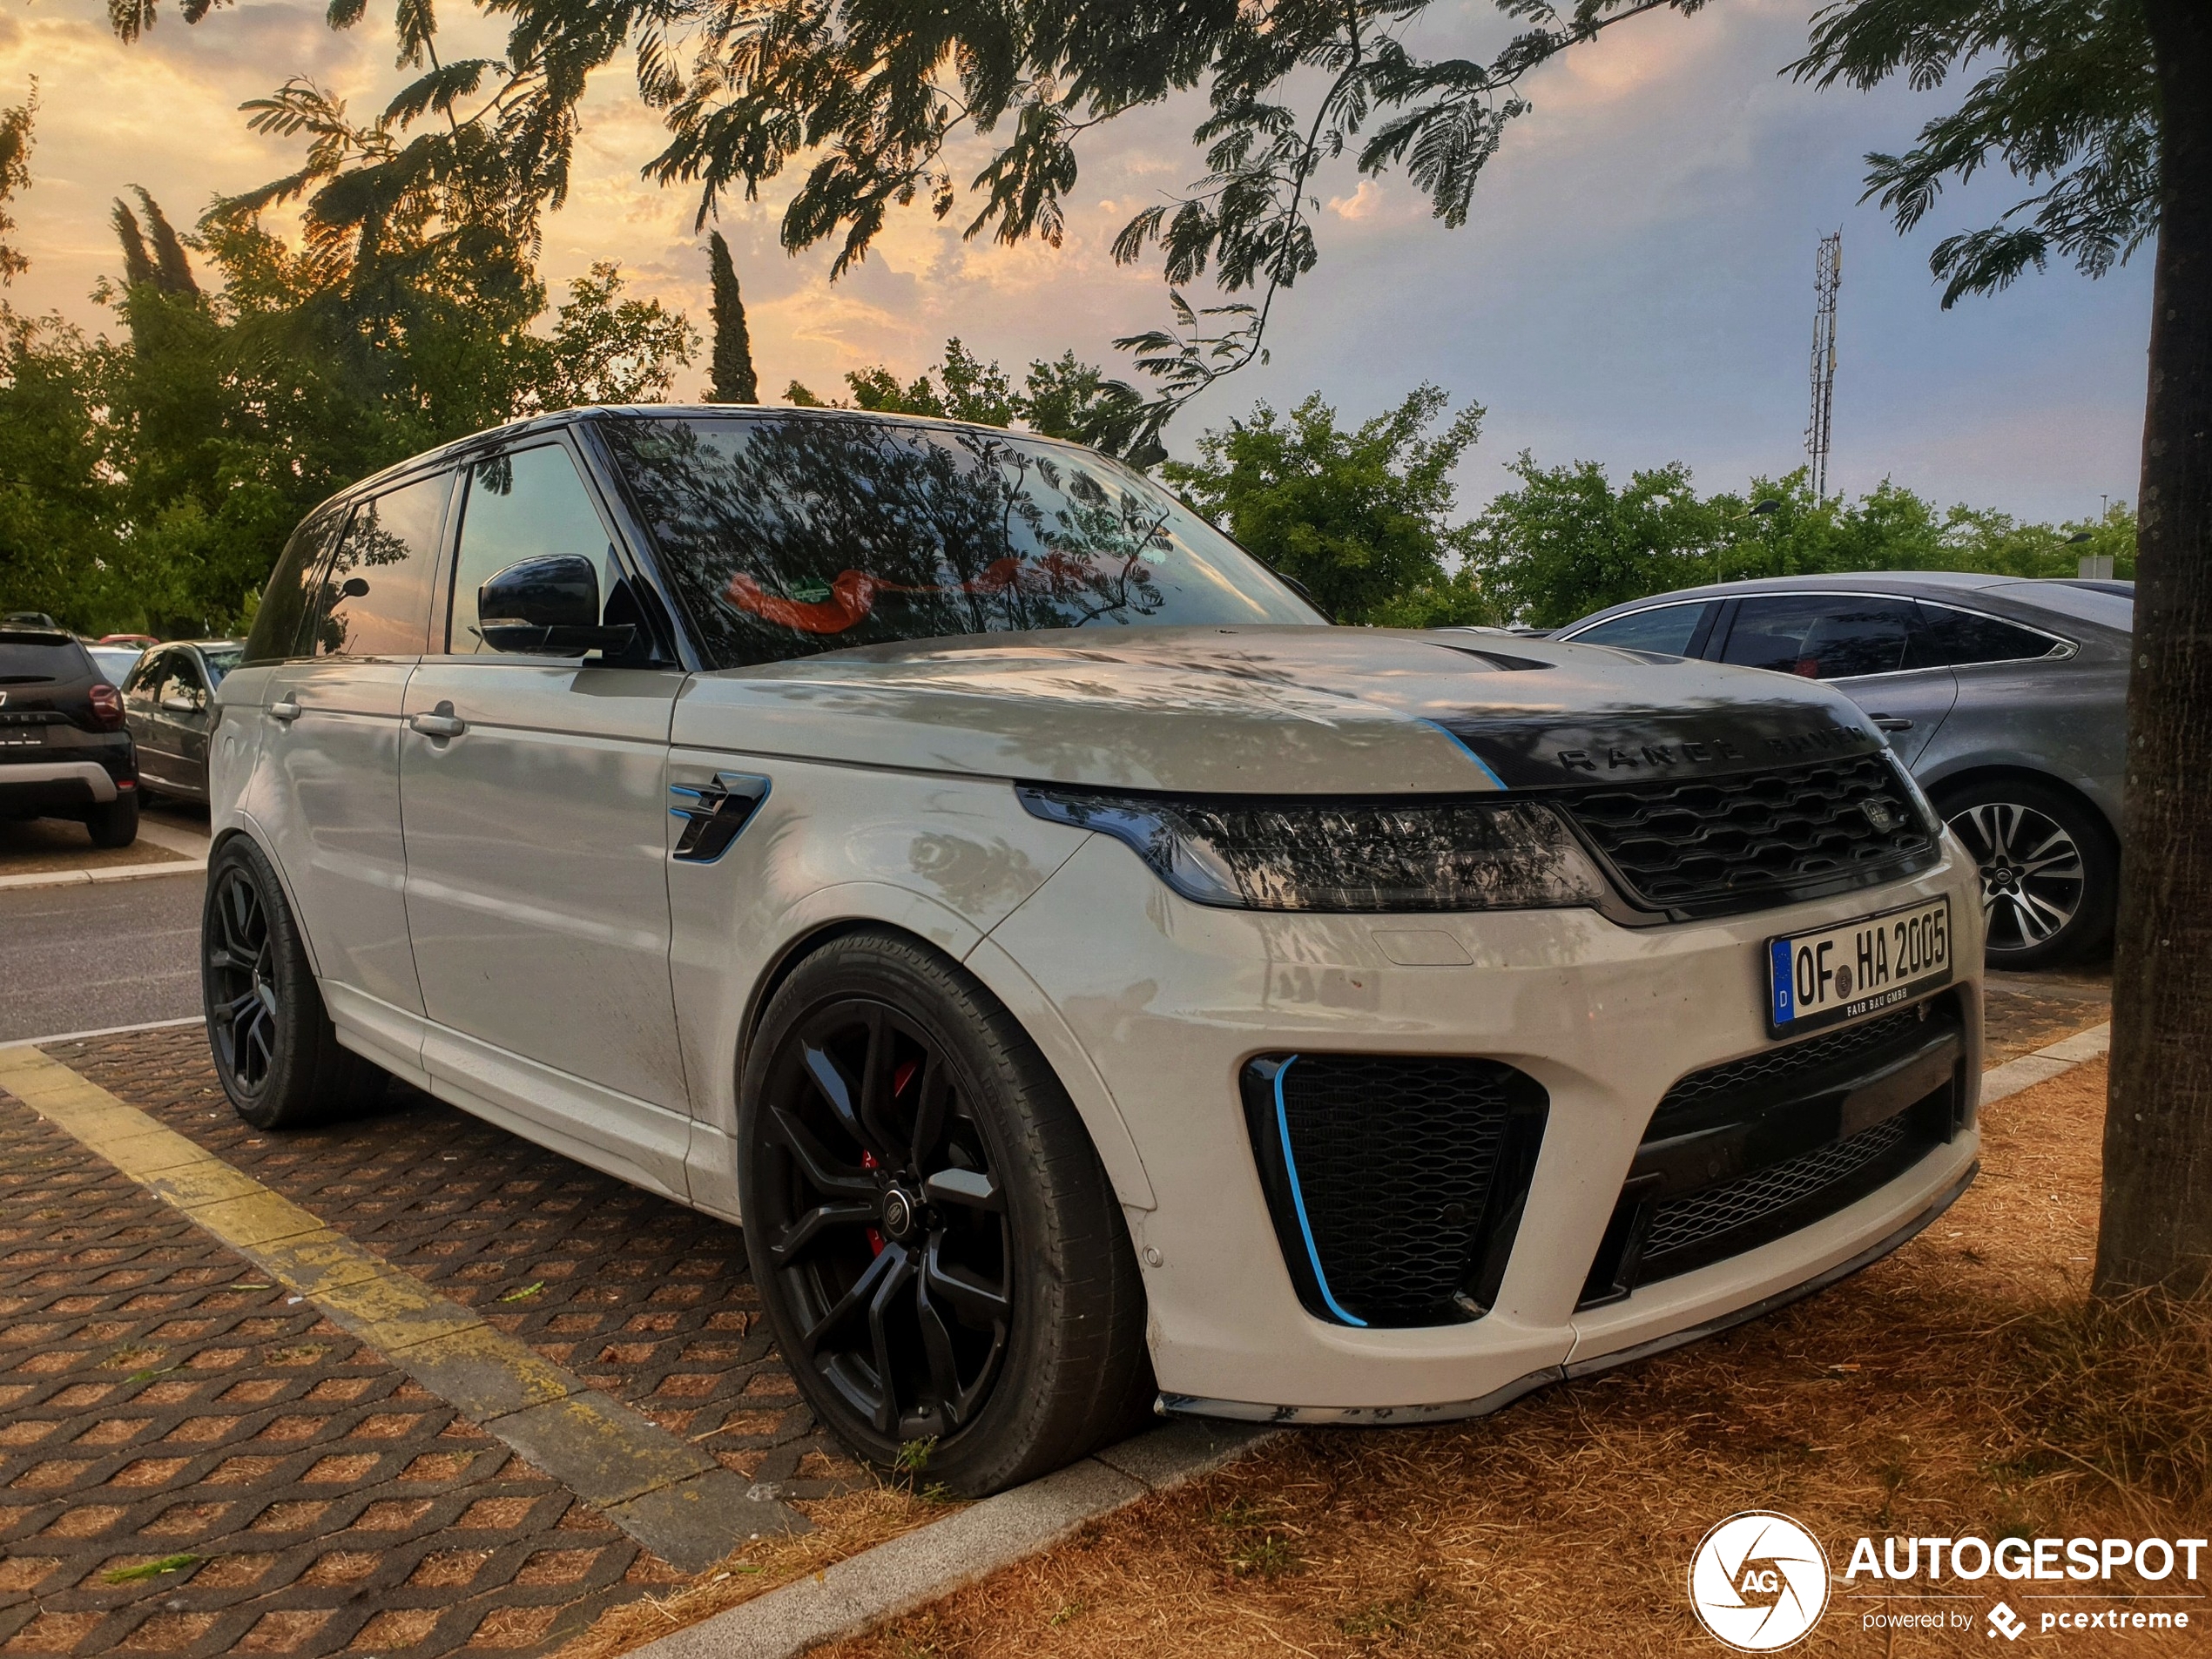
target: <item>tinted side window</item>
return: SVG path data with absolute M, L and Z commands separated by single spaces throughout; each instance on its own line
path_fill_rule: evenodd
M 1663 606 L 1615 617 L 1572 635 L 1572 644 L 1591 644 L 1681 656 L 1689 654 L 1692 639 L 1712 602 Z
M 2025 627 L 1943 605 L 1922 603 L 1918 609 L 1927 634 L 1930 654 L 1935 661 L 1956 665 L 2034 659 L 2047 656 L 2055 648 L 2054 639 Z
M 1728 663 L 1797 674 L 1808 678 L 1831 679 L 1895 671 L 1908 666 L 1913 631 L 1913 608 L 1905 602 L 1875 596 L 1754 596 L 1742 600 L 1721 659 Z
M 564 447 L 546 444 L 493 457 L 471 467 L 455 566 L 447 651 L 459 655 L 490 651 L 476 631 L 478 590 L 495 574 L 520 560 L 570 554 L 586 558 L 599 570 L 602 604 L 611 596 L 623 576 L 593 501 Z
M 335 535 L 347 522 L 344 509 L 337 509 L 310 517 L 294 532 L 263 590 L 242 660 L 257 663 L 280 660 L 299 653 L 299 643 L 307 620 L 309 588 Z
M 420 656 L 425 649 L 437 550 L 451 476 L 439 474 L 359 503 L 334 557 L 322 575 L 312 634 L 312 654 L 364 657 Z

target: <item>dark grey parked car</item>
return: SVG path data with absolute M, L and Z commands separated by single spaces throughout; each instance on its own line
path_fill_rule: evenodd
M 244 643 L 234 639 L 172 643 L 152 648 L 136 663 L 123 687 L 125 718 L 137 745 L 140 779 L 145 790 L 199 802 L 209 799 L 207 774 L 208 738 L 215 718 L 214 692 L 225 675 L 240 660 Z
M 2115 905 L 2134 584 L 1926 571 L 1760 579 L 1667 593 L 1611 608 L 1556 631 L 1561 639 L 1720 661 L 1831 681 L 1870 713 L 1981 868 L 1993 966 L 2036 968 L 2096 949 L 2108 940 Z

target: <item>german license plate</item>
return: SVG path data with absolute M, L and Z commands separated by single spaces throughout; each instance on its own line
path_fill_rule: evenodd
M 1947 896 L 1816 931 L 1771 939 L 1768 946 L 1770 982 L 1769 1025 L 1773 1034 L 1799 1033 L 1839 1023 L 1904 1001 L 1950 981 L 1953 970 L 1950 901 Z

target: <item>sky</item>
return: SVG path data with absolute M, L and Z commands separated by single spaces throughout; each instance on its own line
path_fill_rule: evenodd
M 1541 465 L 1595 459 L 1615 475 L 1681 460 L 1709 491 L 1803 462 L 1817 239 L 1840 228 L 1844 241 L 1831 485 L 1858 494 L 1888 477 L 1931 496 L 2041 519 L 2083 518 L 2135 493 L 2149 309 L 2150 255 L 2097 282 L 2061 268 L 1943 312 L 1925 261 L 1941 234 L 1990 222 L 2026 192 L 2002 174 L 1947 194 L 1921 229 L 1900 238 L 1875 205 L 1859 203 L 1865 152 L 1900 149 L 1958 94 L 1887 86 L 1870 94 L 1804 87 L 1777 72 L 1804 50 L 1808 0 L 1716 0 L 1692 18 L 1655 12 L 1545 66 L 1527 84 L 1535 109 L 1514 125 L 1477 187 L 1469 224 L 1447 231 L 1402 179 L 1359 179 L 1347 159 L 1318 179 L 1320 266 L 1277 305 L 1269 361 L 1210 392 L 1170 429 L 1174 450 L 1264 400 L 1282 408 L 1318 390 L 1349 421 L 1377 415 L 1425 380 L 1487 410 L 1480 440 L 1459 472 L 1464 510 L 1512 482 L 1504 468 L 1525 449 Z M 115 195 L 143 185 L 181 226 L 211 202 L 293 170 L 298 145 L 248 133 L 238 105 L 303 74 L 373 112 L 407 77 L 392 66 L 389 0 L 345 34 L 327 28 L 320 3 L 246 0 L 186 26 L 172 0 L 138 44 L 115 40 L 101 0 L 0 0 L 0 102 L 15 102 L 36 77 L 41 102 L 30 189 L 15 203 L 16 245 L 32 262 L 5 297 L 17 308 L 105 326 L 91 290 L 120 264 L 107 217 Z M 846 370 L 882 361 L 907 377 L 934 363 L 948 334 L 1011 368 L 1068 349 L 1125 374 L 1111 340 L 1167 320 L 1157 266 L 1114 266 L 1107 249 L 1122 223 L 1197 174 L 1189 101 L 1129 115 L 1089 136 L 1061 247 L 968 242 L 920 206 L 896 215 L 864 265 L 833 284 L 830 246 L 786 255 L 775 232 L 789 184 L 719 204 L 716 220 L 737 255 L 764 391 L 798 379 L 829 394 Z M 660 298 L 707 326 L 706 260 L 695 195 L 639 178 L 661 135 L 619 57 L 591 84 L 569 203 L 546 220 L 543 272 L 556 289 L 599 259 L 617 260 L 637 293 Z M 1440 54 L 1482 53 L 1504 27 L 1488 0 L 1439 0 L 1413 44 Z M 448 53 L 499 48 L 484 21 L 453 0 L 440 13 Z M 704 386 L 704 354 L 677 392 Z

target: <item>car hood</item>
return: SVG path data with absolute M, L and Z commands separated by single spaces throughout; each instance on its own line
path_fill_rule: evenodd
M 1724 773 L 1882 748 L 1880 735 L 1842 695 L 1785 676 L 1624 651 L 1513 637 L 1287 625 L 1000 634 L 871 647 L 692 677 L 678 701 L 672 735 L 679 746 L 919 771 L 1193 793 L 1466 792 Z

